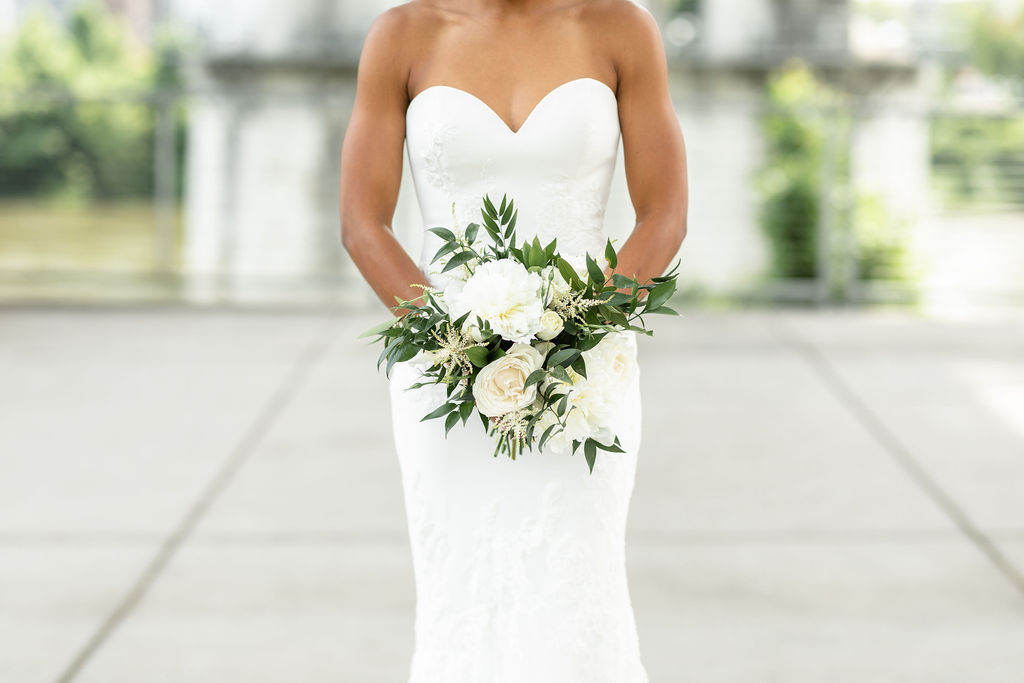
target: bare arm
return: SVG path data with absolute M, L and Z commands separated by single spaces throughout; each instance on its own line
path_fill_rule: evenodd
M 407 44 L 405 18 L 398 7 L 380 14 L 371 25 L 363 45 L 358 67 L 354 106 L 342 145 L 340 188 L 341 241 L 361 273 L 385 305 L 394 307 L 396 296 L 403 300 L 415 300 L 424 293 L 412 283 L 428 284 L 428 279 L 399 243 L 391 227 L 401 181 L 405 132 L 405 111 L 408 101 L 406 86 L 408 62 L 402 48 Z M 394 314 L 403 316 L 409 309 L 399 309 Z
M 688 196 L 685 146 L 681 130 L 669 95 L 666 58 L 657 23 L 649 11 L 631 2 L 623 2 L 611 14 L 615 27 L 608 34 L 616 36 L 619 74 L 618 96 L 627 187 L 636 213 L 636 224 L 630 236 L 618 251 L 618 263 L 614 271 L 646 283 L 650 278 L 662 275 L 674 260 L 686 234 Z

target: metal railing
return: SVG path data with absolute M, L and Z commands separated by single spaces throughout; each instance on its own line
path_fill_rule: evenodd
M 82 100 L 44 92 L 0 95 L 0 129 L 4 136 L 0 151 L 0 299 L 74 296 L 74 291 L 97 297 L 178 299 L 194 275 L 183 266 L 182 248 L 189 231 L 182 201 L 187 163 L 183 122 L 191 105 L 212 93 L 166 91 Z M 816 112 L 825 121 L 816 188 L 816 216 L 810 236 L 815 246 L 813 277 L 768 276 L 738 286 L 726 294 L 748 299 L 859 303 L 882 300 L 913 301 L 923 283 L 904 277 L 888 278 L 880 271 L 865 278 L 858 234 L 852 229 L 857 209 L 841 181 L 851 142 L 838 125 L 827 125 L 845 113 L 857 125 L 858 117 L 870 116 L 871 107 L 898 107 L 907 114 L 904 104 L 873 100 L 870 106 L 856 99 L 848 112 Z M 943 216 L 1000 215 L 1024 217 L 1024 153 L 1011 138 L 1001 146 L 996 125 L 1017 133 L 1024 124 L 1024 110 L 974 114 L 932 108 L 910 113 L 930 132 L 927 193 L 928 220 L 941 222 Z M 102 184 L 81 175 L 103 171 L 73 157 L 82 150 L 68 150 L 68 185 L 21 193 L 12 188 L 34 186 L 28 176 L 34 167 L 23 159 L 28 142 L 18 139 L 19 127 L 11 124 L 21 112 L 38 114 L 32 135 L 61 139 L 61 126 L 80 124 L 69 113 L 106 109 L 110 113 L 119 108 L 141 110 L 142 132 L 134 142 L 139 150 L 119 150 L 133 167 L 129 177 L 144 191 L 105 187 L 110 196 L 75 197 L 74 182 L 94 188 Z M 297 276 L 299 287 L 335 289 L 357 275 L 350 264 L 342 263 L 331 271 L 314 268 Z M 1017 230 L 992 227 L 990 248 L 999 252 L 1000 229 L 1010 244 L 1018 245 L 1024 228 L 1022 219 Z M 766 241 L 764 229 L 754 217 L 742 228 L 747 240 Z M 988 288 L 1011 298 L 1020 296 L 1023 281 L 1011 281 Z M 334 197 L 322 197 L 321 211 L 331 216 L 323 225 L 333 225 Z M 338 101 L 310 100 L 310 107 L 338 107 Z M 778 113 L 765 108 L 751 113 L 752 121 Z M 690 174 L 700 174 L 700 159 L 690 158 Z M 703 134 L 697 125 L 686 128 L 687 137 Z M 336 166 L 314 170 L 336 176 Z M 212 276 L 232 279 L 236 274 L 223 271 Z M 340 141 L 340 130 L 325 138 Z M 333 234 L 324 238 L 325 245 L 337 239 Z

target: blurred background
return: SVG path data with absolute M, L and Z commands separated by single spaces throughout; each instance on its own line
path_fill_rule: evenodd
M 404 681 L 411 652 L 414 588 L 384 375 L 375 371 L 376 351 L 356 336 L 387 315 L 340 245 L 337 200 L 339 160 L 364 34 L 387 1 L 0 0 L 0 682 Z M 630 518 L 628 567 L 643 652 L 653 682 L 1024 681 L 1024 4 L 1017 0 L 648 0 L 662 30 L 673 100 L 687 144 L 690 195 L 689 232 L 680 254 L 679 318 L 657 320 L 655 337 L 641 340 L 645 438 Z M 422 226 L 407 164 L 393 226 L 410 253 L 417 254 Z M 623 240 L 634 224 L 620 153 L 605 223 L 609 235 Z

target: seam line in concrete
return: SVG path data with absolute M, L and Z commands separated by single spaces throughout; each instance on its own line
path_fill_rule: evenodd
M 971 543 L 987 557 L 999 571 L 1020 593 L 1024 595 L 1024 577 L 1002 552 L 917 459 L 909 449 L 843 378 L 820 349 L 802 338 L 777 318 L 767 318 L 767 325 L 778 337 L 786 342 L 810 367 L 843 406 L 851 413 L 882 448 L 904 471 L 915 484 L 926 493 L 955 524 Z
M 328 316 L 301 352 L 284 378 L 244 431 L 233 449 L 168 536 L 164 539 L 156 553 L 136 579 L 130 588 L 56 679 L 57 683 L 71 683 L 118 627 L 140 602 L 190 535 L 211 505 L 236 475 L 269 431 L 273 424 L 292 400 L 312 369 L 331 346 L 337 313 Z

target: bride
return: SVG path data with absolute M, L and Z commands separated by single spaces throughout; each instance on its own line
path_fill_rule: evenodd
M 461 225 L 480 219 L 483 195 L 512 197 L 520 211 L 516 229 L 524 241 L 538 234 L 544 244 L 556 237 L 564 257 L 603 254 L 605 206 L 621 137 L 629 193 L 637 224 L 620 249 L 615 271 L 644 282 L 666 272 L 686 235 L 687 185 L 684 141 L 668 92 L 666 60 L 657 24 L 648 10 L 629 0 L 414 0 L 381 13 L 371 24 L 359 61 L 354 107 L 342 147 L 340 201 L 342 243 L 364 277 L 385 305 L 422 296 L 420 285 L 443 287 L 447 278 L 428 263 L 438 244 L 429 232 L 416 261 L 410 258 L 391 230 L 406 148 L 424 227 Z M 633 369 L 629 391 L 620 397 L 613 428 L 626 452 L 602 454 L 591 475 L 582 457 L 536 449 L 517 458 L 493 457 L 493 441 L 475 419 L 447 435 L 438 423 L 419 419 L 445 398 L 442 385 L 408 389 L 418 376 L 415 360 L 396 364 L 390 376 L 390 404 L 394 442 L 399 459 L 417 595 L 410 683 L 647 683 L 625 571 L 625 530 L 640 444 L 641 407 L 635 333 L 626 332 Z

